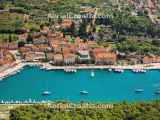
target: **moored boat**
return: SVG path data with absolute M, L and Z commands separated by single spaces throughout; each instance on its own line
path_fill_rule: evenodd
M 135 92 L 137 93 L 141 93 L 145 91 L 142 89 L 136 89 Z
M 137 73 L 145 73 L 148 72 L 144 69 L 133 69 L 132 72 Z
M 114 72 L 121 73 L 125 72 L 124 71 L 123 69 L 115 69 Z
M 113 70 L 110 68 L 107 70 L 110 72 Z
M 45 96 L 51 95 L 51 92 L 49 91 L 45 91 L 41 94 Z
M 87 95 L 89 93 L 87 91 L 83 90 L 79 92 L 83 95 Z
M 160 90 L 156 91 L 155 92 L 156 95 L 160 95 Z

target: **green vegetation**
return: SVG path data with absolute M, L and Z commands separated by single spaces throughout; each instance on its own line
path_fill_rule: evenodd
M 0 16 L 0 33 L 13 33 L 18 30 L 22 28 L 21 27 L 23 26 L 23 19 L 22 15 L 14 13 L 1 13 Z
M 160 55 L 160 49 L 157 45 L 159 44 L 154 45 L 156 44 L 153 44 L 153 42 L 145 41 L 129 40 L 125 40 L 125 41 L 120 42 L 116 44 L 117 49 L 122 52 L 137 52 L 135 53 L 143 55 L 146 54 L 155 54 Z
M 49 106 L 45 105 L 24 106 L 22 106 L 10 111 L 10 120 L 74 120 L 72 119 L 77 120 L 159 120 L 160 116 L 160 111 L 159 106 L 160 108 L 160 102 L 158 101 L 154 101 L 156 102 L 136 103 L 129 103 L 123 102 L 125 103 L 114 104 L 113 108 L 109 109 L 92 109 L 86 108 L 82 109 L 78 108 L 70 109 L 58 109 L 50 108 Z
M 0 34 L 0 42 L 14 42 L 18 40 L 18 35 L 16 34 L 8 34 L 2 33 L 4 34 Z
M 84 5 L 95 6 L 101 7 L 100 8 L 97 15 L 104 16 L 108 16 L 105 18 L 96 20 L 96 24 L 92 26 L 94 28 L 91 31 L 92 34 L 96 34 L 98 36 L 96 39 L 98 43 L 106 47 L 111 42 L 115 49 L 122 52 L 137 52 L 137 54 L 155 54 L 160 55 L 159 41 L 160 35 L 160 27 L 152 22 L 148 16 L 146 11 L 138 11 L 136 16 L 130 13 L 135 12 L 135 7 L 130 5 L 121 7 L 121 9 L 118 9 L 118 5 L 112 5 L 112 0 L 104 0 L 109 4 L 100 4 L 95 0 L 49 0 L 51 1 L 43 0 L 11 0 L 11 2 L 7 1 L 1 3 L 0 8 L 1 9 L 9 10 L 10 12 L 0 14 L 0 33 L 10 34 L 11 33 L 15 33 L 19 30 L 23 28 L 29 29 L 32 32 L 36 32 L 40 30 L 40 25 L 46 25 L 51 27 L 57 20 L 52 20 L 47 18 L 48 13 L 54 13 L 59 15 L 63 15 L 67 13 L 80 13 L 80 7 Z M 78 24 L 79 28 L 73 28 L 71 33 L 74 35 L 69 38 L 70 41 L 75 41 L 72 38 L 78 35 L 83 38 L 87 38 L 90 34 L 86 33 L 87 26 L 90 25 L 91 20 L 82 20 L 83 22 Z M 23 21 L 24 14 L 29 15 L 29 19 Z M 1 41 L 7 39 L 0 37 L 0 38 Z M 145 40 L 138 40 L 142 37 Z M 105 27 L 101 27 L 102 23 Z M 124 4 L 124 0 L 123 2 L 119 4 Z M 58 23 L 60 21 L 58 18 Z M 135 38 L 136 35 L 136 40 Z

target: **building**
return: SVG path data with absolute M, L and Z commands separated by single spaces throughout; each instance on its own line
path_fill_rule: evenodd
M 42 61 L 46 59 L 45 53 L 43 52 L 35 52 L 29 51 L 31 52 L 26 52 L 24 55 L 24 60 L 28 62 L 31 62 Z
M 18 44 L 16 43 L 0 43 L 0 49 L 4 49 L 13 50 L 17 50 L 18 48 Z
M 96 10 L 97 9 L 91 6 L 88 6 L 84 5 L 86 6 L 81 6 L 80 9 L 80 13 L 84 13 L 82 14 L 87 13 L 94 14 Z
M 88 47 L 90 48 L 94 48 L 98 46 L 97 42 L 95 41 L 87 41 Z
M 56 65 L 62 65 L 63 63 L 63 55 L 61 54 L 54 54 L 54 62 L 52 62 Z
M 19 40 L 25 42 L 27 41 L 28 37 L 28 33 L 22 33 L 24 34 L 20 34 L 18 37 Z
M 42 35 L 40 35 L 33 38 L 33 44 L 48 44 L 48 40 L 46 36 Z
M 46 59 L 49 61 L 54 61 L 54 53 L 52 52 L 48 52 L 50 53 L 46 53 Z
M 142 60 L 143 63 L 145 64 L 156 63 L 160 63 L 160 56 L 145 56 Z
M 48 34 L 50 30 L 49 31 L 49 27 L 45 26 L 44 25 L 43 29 L 40 30 L 41 33 L 47 35 Z
M 74 65 L 76 62 L 76 55 L 72 53 L 63 53 L 63 58 L 65 66 L 66 65 Z
M 90 55 L 88 50 L 79 50 L 77 51 L 78 57 L 78 62 L 83 63 L 88 63 L 90 60 Z
M 64 19 L 61 24 L 61 28 L 64 29 L 68 29 L 72 28 L 73 24 L 73 21 L 70 19 Z
M 51 42 L 57 40 L 58 41 L 62 41 L 64 37 L 64 34 L 61 32 L 53 32 L 55 33 L 49 32 L 47 36 L 47 37 L 50 43 Z
M 0 49 L 0 66 L 11 64 L 15 61 L 15 58 L 14 57 L 8 50 Z
M 116 53 L 106 50 L 108 49 L 102 48 L 96 48 L 92 50 L 91 53 L 92 58 L 95 64 L 115 64 L 117 60 L 117 56 Z

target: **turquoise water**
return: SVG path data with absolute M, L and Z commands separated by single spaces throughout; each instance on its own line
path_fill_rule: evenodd
M 22 101 L 30 99 L 41 100 L 52 100 L 54 101 L 65 100 L 73 102 L 87 101 L 92 102 L 110 102 L 129 101 L 133 101 L 152 100 L 160 98 L 160 96 L 154 94 L 155 91 L 160 88 L 160 70 L 151 70 L 146 73 L 134 73 L 131 71 L 127 70 L 123 73 L 107 72 L 107 70 L 95 70 L 95 78 L 91 77 L 91 70 L 78 70 L 77 73 L 66 73 L 62 70 L 58 70 L 48 71 L 42 70 L 37 67 L 26 67 L 21 73 L 7 78 L 3 81 L 0 82 L 0 100 L 4 100 L 8 101 L 13 100 L 18 100 Z M 42 92 L 46 90 L 53 92 L 50 96 L 42 96 Z M 138 88 L 144 89 L 144 93 L 136 94 L 134 90 Z M 85 90 L 89 92 L 89 94 L 84 96 L 80 94 L 80 90 Z

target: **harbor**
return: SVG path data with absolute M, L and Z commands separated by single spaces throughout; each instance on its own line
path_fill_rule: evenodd
M 70 72 L 74 73 L 78 71 L 76 70 L 87 69 L 107 69 L 108 71 L 112 71 L 113 69 L 113 71 L 118 73 L 122 73 L 126 70 L 130 70 L 135 73 L 146 73 L 148 69 L 149 70 L 160 69 L 160 63 L 145 64 L 129 65 L 122 66 L 118 65 L 91 65 L 93 64 L 87 65 L 83 65 L 67 66 L 54 66 L 49 63 L 37 62 L 28 62 L 16 61 L 13 66 L 9 67 L 6 69 L 2 71 L 0 71 L 0 80 L 2 80 L 9 76 L 14 75 L 17 73 L 18 73 L 26 66 L 31 66 L 29 67 L 37 66 L 41 68 L 39 69 L 43 69 L 47 71 L 54 70 L 64 70 L 66 72 Z
M 76 69 L 76 73 L 75 71 L 74 74 L 70 74 L 62 69 L 50 70 L 40 69 L 39 65 L 31 64 L 26 66 L 22 68 L 19 74 L 15 74 L 11 76 L 6 78 L 0 82 L 0 100 L 1 104 L 22 103 L 26 104 L 31 103 L 41 103 L 49 101 L 65 101 L 78 102 L 82 101 L 97 102 L 111 102 L 130 101 L 128 102 L 137 101 L 142 101 L 155 100 L 160 98 L 160 91 L 159 70 L 155 69 L 156 70 L 147 70 L 147 73 L 139 74 L 135 73 L 131 70 L 124 70 L 123 73 L 114 71 L 115 69 L 109 72 L 108 69 Z

